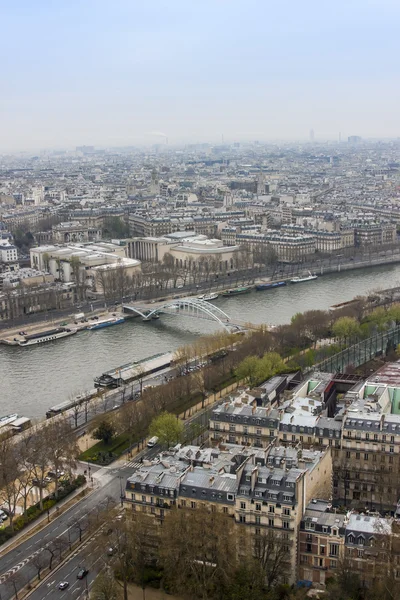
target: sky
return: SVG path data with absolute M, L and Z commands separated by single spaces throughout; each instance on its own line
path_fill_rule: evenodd
M 314 130 L 316 140 L 337 139 L 339 134 L 369 137 L 400 137 L 400 2 L 396 0 L 302 0 L 47 0 L 4 0 L 0 5 L 1 32 L 0 41 L 0 151 L 51 148 L 71 148 L 77 145 L 116 146 L 158 143 L 164 139 L 155 132 L 165 133 L 170 144 L 211 141 L 272 140 L 308 139 L 310 130 Z

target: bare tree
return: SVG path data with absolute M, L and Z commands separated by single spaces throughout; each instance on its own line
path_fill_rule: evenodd
M 33 555 L 30 562 L 34 567 L 36 570 L 36 574 L 39 582 L 41 578 L 41 574 L 44 568 L 46 567 L 47 563 L 47 559 L 44 548 L 40 548 L 37 552 L 37 553 Z

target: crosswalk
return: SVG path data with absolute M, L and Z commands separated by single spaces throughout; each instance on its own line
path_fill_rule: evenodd
M 123 464 L 123 468 L 130 468 L 137 469 L 142 466 L 142 462 L 139 462 L 141 461 L 137 459 L 135 460 L 128 461 Z

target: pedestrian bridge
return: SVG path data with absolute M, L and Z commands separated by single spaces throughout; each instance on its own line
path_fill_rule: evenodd
M 217 322 L 217 323 L 230 331 L 241 329 L 241 327 L 233 323 L 228 315 L 223 311 L 211 303 L 197 298 L 187 298 L 174 299 L 151 308 L 132 305 L 123 305 L 123 311 L 126 313 L 134 313 L 141 317 L 144 321 L 149 321 L 153 319 L 158 318 L 159 314 L 168 314 L 178 316 L 186 316 L 205 319 L 211 321 Z

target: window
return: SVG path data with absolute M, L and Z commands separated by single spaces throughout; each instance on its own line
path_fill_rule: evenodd
M 260 516 L 256 516 L 255 518 L 255 522 L 258 526 L 261 522 L 261 520 Z
M 320 553 L 321 555 L 325 555 L 325 549 L 326 549 L 324 545 L 321 545 L 320 548 Z
M 287 521 L 283 521 L 282 525 L 284 529 L 289 529 L 289 522 Z
M 330 544 L 329 547 L 329 552 L 330 556 L 338 556 L 339 554 L 339 545 L 337 544 Z
M 272 505 L 269 506 L 269 511 L 270 513 L 274 513 L 275 511 L 275 507 Z
M 348 537 L 348 542 L 350 543 L 354 543 L 355 538 L 354 538 L 353 534 L 350 534 Z
M 234 499 L 234 495 L 229 493 L 227 495 L 227 500 L 229 501 L 233 501 Z
M 246 509 L 246 503 L 244 502 L 240 502 L 240 509 Z
M 239 522 L 241 523 L 245 523 L 246 521 L 246 516 L 244 515 L 240 515 L 239 518 Z
M 359 536 L 358 539 L 358 543 L 359 545 L 363 545 L 365 544 L 365 540 L 363 536 Z
M 223 513 L 226 513 L 224 514 L 228 513 L 228 507 L 223 507 Z
M 350 451 L 346 451 L 346 458 L 350 458 L 351 456 L 351 455 Z
M 274 520 L 273 518 L 269 518 L 268 522 L 268 526 L 270 527 L 274 527 Z
M 359 460 L 360 458 L 360 453 L 358 452 L 356 452 L 356 460 Z
M 364 460 L 367 461 L 368 461 L 368 453 L 365 453 L 364 456 Z
M 390 446 L 390 450 L 389 448 L 390 453 L 394 453 L 394 446 Z
M 330 568 L 332 569 L 336 569 L 337 567 L 337 561 L 335 560 L 330 560 Z
M 289 508 L 284 508 L 283 510 L 283 514 L 287 516 L 290 516 L 291 512 Z
M 256 503 L 256 511 L 261 511 L 261 505 L 260 503 Z
M 194 509 L 196 508 L 196 502 L 192 501 L 191 504 L 191 508 Z
M 181 505 L 182 507 L 186 507 L 186 500 L 181 500 Z

